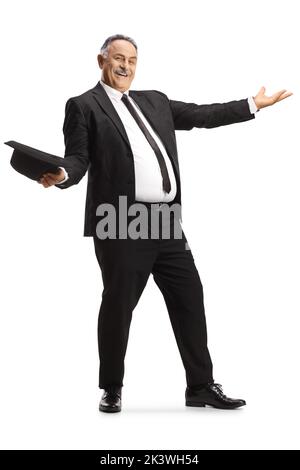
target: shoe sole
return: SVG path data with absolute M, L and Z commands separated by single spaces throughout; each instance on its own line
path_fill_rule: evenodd
M 108 408 L 104 407 L 106 408 L 99 407 L 99 411 L 112 413 L 115 412 L 120 412 L 121 410 L 121 408 Z
M 195 407 L 204 407 L 208 406 L 220 409 L 228 409 L 230 410 L 238 408 L 242 406 L 245 406 L 245 404 L 243 404 L 236 406 L 219 406 L 211 404 L 198 402 L 186 402 L 186 406 Z
M 207 406 L 203 403 L 200 403 L 186 402 L 186 406 L 190 406 L 195 407 L 195 406 L 199 407 L 203 407 Z

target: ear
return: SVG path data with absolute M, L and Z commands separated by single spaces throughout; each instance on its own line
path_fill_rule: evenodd
M 102 54 L 98 54 L 97 58 L 98 64 L 101 70 L 103 68 L 104 56 Z

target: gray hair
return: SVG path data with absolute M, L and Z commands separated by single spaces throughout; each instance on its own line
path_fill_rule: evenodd
M 137 45 L 135 41 L 130 37 L 122 34 L 116 34 L 107 38 L 104 42 L 100 50 L 100 53 L 105 56 L 107 56 L 108 52 L 108 48 L 111 43 L 116 40 L 125 40 L 129 42 L 135 47 L 135 48 L 137 52 Z

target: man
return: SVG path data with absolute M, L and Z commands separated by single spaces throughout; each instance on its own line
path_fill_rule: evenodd
M 174 235 L 176 222 L 183 220 L 173 213 L 168 222 L 173 231 L 168 238 L 161 235 L 165 224 L 159 220 L 156 227 L 150 218 L 164 207 L 170 208 L 175 203 L 181 207 L 181 190 L 175 130 L 189 130 L 195 127 L 211 128 L 251 120 L 257 110 L 282 100 L 291 95 L 283 90 L 267 98 L 263 86 L 255 97 L 221 104 L 201 105 L 171 100 L 163 93 L 155 90 L 141 91 L 129 90 L 135 75 L 138 55 L 136 42 L 131 38 L 123 35 L 115 35 L 106 39 L 98 56 L 99 67 L 102 71 L 101 80 L 90 90 L 67 101 L 63 130 L 66 148 L 65 157 L 73 164 L 68 173 L 61 167 L 59 174 L 47 173 L 39 181 L 45 188 L 55 185 L 59 188 L 64 189 L 78 183 L 88 170 L 88 181 L 86 202 L 84 236 L 92 236 L 96 254 L 102 273 L 103 291 L 98 324 L 98 340 L 100 363 L 99 388 L 104 390 L 98 409 L 109 412 L 120 411 L 124 371 L 124 362 L 132 314 L 151 273 L 164 297 L 186 374 L 187 385 L 185 396 L 187 406 L 212 406 L 217 408 L 232 409 L 246 405 L 245 400 L 229 398 L 225 395 L 220 384 L 215 383 L 212 372 L 212 362 L 207 346 L 207 337 L 202 284 L 184 233 L 179 237 Z M 127 207 L 132 208 L 135 203 L 142 204 L 146 211 L 146 221 L 150 222 L 142 237 L 129 236 L 120 231 L 125 206 L 120 207 L 120 197 L 126 198 Z M 115 209 L 116 217 L 106 237 L 101 222 L 108 204 Z M 158 237 L 151 236 L 154 228 L 158 229 Z

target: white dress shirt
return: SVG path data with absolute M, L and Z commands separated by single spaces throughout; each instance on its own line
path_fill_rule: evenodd
M 125 92 L 134 108 L 142 120 L 159 147 L 165 160 L 171 184 L 171 191 L 167 194 L 162 187 L 162 177 L 158 161 L 154 151 L 148 142 L 145 136 L 126 106 L 121 100 L 123 93 L 109 86 L 100 79 L 100 82 L 103 87 L 121 119 L 127 134 L 133 154 L 135 177 L 135 196 L 137 201 L 152 202 L 169 202 L 174 199 L 177 191 L 176 181 L 171 161 L 160 138 L 151 126 L 136 103 L 128 94 L 129 90 Z M 250 111 L 253 115 L 257 110 L 253 97 L 249 97 L 248 102 Z M 64 171 L 65 179 L 58 184 L 65 182 L 68 178 L 68 174 L 64 168 L 60 167 Z

